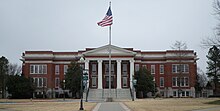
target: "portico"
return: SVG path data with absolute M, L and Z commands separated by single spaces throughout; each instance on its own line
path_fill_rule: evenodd
M 108 48 L 110 47 L 112 51 L 111 66 L 111 88 L 114 89 L 119 89 L 130 88 L 132 84 L 132 77 L 134 74 L 134 55 L 137 53 L 127 50 L 115 46 L 109 45 L 107 45 L 96 49 L 85 52 L 83 55 L 85 58 L 85 64 L 84 62 L 85 68 L 89 70 L 89 74 L 88 87 L 94 89 L 108 89 L 109 87 L 109 67 Z

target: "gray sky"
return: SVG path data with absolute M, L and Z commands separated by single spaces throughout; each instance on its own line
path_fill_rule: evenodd
M 0 56 L 6 56 L 10 62 L 22 64 L 19 60 L 23 51 L 30 50 L 41 50 L 64 51 L 76 51 L 84 49 L 88 47 L 99 47 L 108 44 L 108 27 L 100 27 L 96 24 L 104 17 L 109 5 L 109 0 L 0 0 Z M 194 49 L 197 53 L 199 58 L 198 65 L 204 72 L 206 65 L 206 56 L 208 49 L 202 49 L 200 46 L 201 40 L 204 38 L 213 36 L 213 30 L 218 22 L 213 15 L 213 0 L 112 0 L 113 25 L 112 28 L 112 44 L 121 47 L 130 47 L 144 51 L 155 50 L 164 50 L 171 49 L 170 46 L 175 43 L 176 40 L 186 42 L 189 49 Z

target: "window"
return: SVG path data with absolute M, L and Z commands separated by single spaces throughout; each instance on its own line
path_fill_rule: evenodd
M 105 74 L 108 75 L 109 73 L 109 64 L 105 64 Z M 113 64 L 115 63 L 111 64 L 111 74 L 115 74 L 115 64 Z
M 123 76 L 127 76 L 128 74 L 127 66 L 129 65 L 126 64 L 122 64 L 122 74 Z
M 140 64 L 135 64 L 135 71 L 139 71 L 139 67 L 140 69 L 139 65 Z
M 160 65 L 160 74 L 164 74 L 164 65 Z
M 97 75 L 97 64 L 92 64 L 92 75 Z
M 47 78 L 33 78 L 34 82 L 33 80 L 35 86 L 38 87 L 46 87 L 47 85 Z
M 164 87 L 164 77 L 160 77 L 160 87 Z
M 59 65 L 55 65 L 55 74 L 58 75 L 59 75 Z
M 41 65 L 39 65 L 39 73 L 42 74 L 43 72 L 43 66 Z
M 181 78 L 180 80 L 180 84 L 181 86 L 185 86 L 184 82 L 185 84 L 184 78 Z
M 185 91 L 182 91 L 182 97 L 185 97 Z
M 189 78 L 188 77 L 176 78 L 178 77 L 173 77 L 172 80 L 172 86 L 174 86 L 174 87 L 178 86 L 179 83 L 181 85 L 179 86 L 184 86 L 184 87 L 189 85 Z
M 155 74 L 155 65 L 151 65 L 151 74 Z
M 189 65 L 187 64 L 180 64 L 182 65 L 178 64 L 173 64 L 172 67 L 172 72 L 175 73 L 183 72 L 184 73 L 188 73 L 189 71 Z
M 64 65 L 64 75 L 66 75 L 68 67 L 68 65 Z
M 59 88 L 59 78 L 55 78 L 55 88 Z
M 189 91 L 186 91 L 186 95 L 188 98 L 189 94 Z
M 188 77 L 185 77 L 181 78 L 181 82 L 180 80 L 181 84 L 179 85 L 184 86 L 188 86 L 189 85 L 189 81 Z
M 30 65 L 30 74 L 33 74 L 34 72 L 34 65 Z
M 178 86 L 177 83 L 177 77 L 173 77 L 172 80 L 172 86 Z
M 115 64 L 111 64 L 111 72 L 115 73 L 113 72 L 115 72 L 114 69 L 115 71 L 114 65 L 115 67 Z
M 128 85 L 127 81 L 127 77 L 123 77 L 123 87 L 127 87 Z
M 173 91 L 173 96 L 176 97 L 177 95 L 177 91 Z
M 46 74 L 47 72 L 47 65 L 43 65 L 43 74 Z
M 189 78 L 187 76 L 185 79 L 185 86 L 189 86 Z
M 189 65 L 187 64 L 185 64 L 184 68 L 185 70 L 184 71 L 188 73 L 189 71 Z
M 96 87 L 97 86 L 96 82 L 97 84 L 96 79 L 97 81 L 96 77 L 92 77 L 92 87 Z
M 30 74 L 47 74 L 47 65 L 30 65 Z

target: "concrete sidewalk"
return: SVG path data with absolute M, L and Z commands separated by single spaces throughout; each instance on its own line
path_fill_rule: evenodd
M 129 108 L 122 103 L 120 102 L 104 102 L 102 103 L 98 103 L 94 109 L 91 111 L 131 111 Z

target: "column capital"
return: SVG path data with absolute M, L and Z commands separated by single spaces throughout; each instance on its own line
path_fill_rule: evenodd
M 90 61 L 88 60 L 84 60 L 84 62 L 88 63 Z
M 134 62 L 134 60 L 129 60 L 129 62 Z
M 117 60 L 118 64 L 119 63 L 123 60 Z
M 104 60 L 97 60 L 98 62 L 102 62 Z

